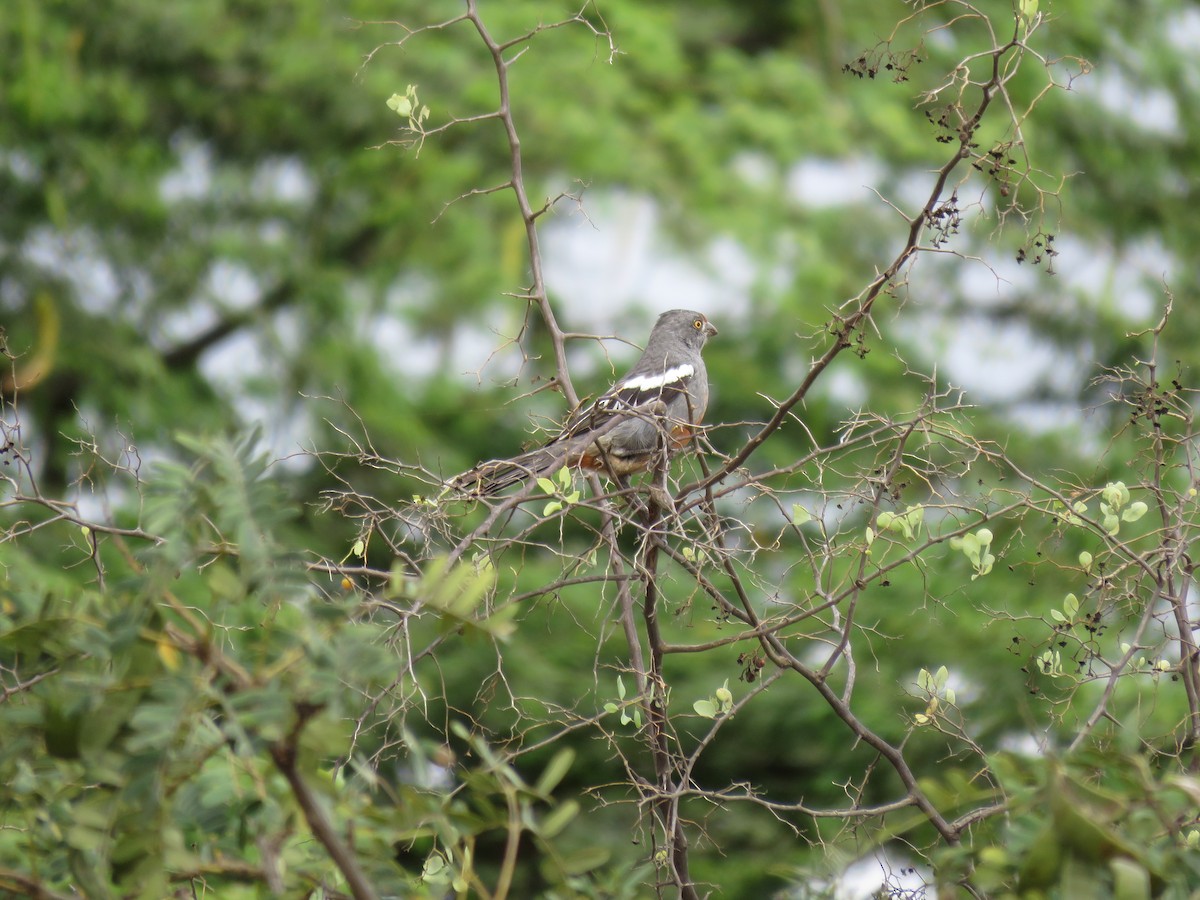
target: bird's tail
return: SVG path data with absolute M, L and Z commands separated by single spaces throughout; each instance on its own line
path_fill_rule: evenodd
M 513 458 L 486 461 L 451 479 L 450 486 L 470 495 L 491 496 L 499 493 L 510 487 L 554 472 L 565 463 L 565 455 L 562 448 L 543 447 L 532 450 Z

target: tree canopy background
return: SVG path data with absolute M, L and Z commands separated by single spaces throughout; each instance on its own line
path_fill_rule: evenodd
M 941 883 L 978 896 L 1188 896 L 1200 885 L 1194 745 L 1200 721 L 1192 568 L 1196 274 L 1200 11 L 1184 2 L 634 2 L 499 2 L 118 0 L 107 4 L 14 0 L 0 23 L 0 306 L 5 340 L 3 541 L 0 545 L 0 887 L 45 896 L 259 896 L 820 896 L 858 858 L 889 885 Z M 439 479 L 521 448 L 619 373 L 661 309 L 700 308 L 722 329 L 706 352 L 714 395 L 702 451 L 672 464 L 676 513 L 659 511 L 643 483 L 617 497 L 577 476 L 495 508 L 446 495 Z

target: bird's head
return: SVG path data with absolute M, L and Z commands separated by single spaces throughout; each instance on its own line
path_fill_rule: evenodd
M 684 309 L 676 309 L 661 313 L 650 336 L 652 342 L 657 336 L 662 337 L 669 335 L 682 341 L 686 345 L 700 350 L 709 338 L 718 334 L 718 330 L 703 313 Z

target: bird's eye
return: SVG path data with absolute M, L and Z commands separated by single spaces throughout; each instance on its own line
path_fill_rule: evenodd
M 703 320 L 698 319 L 693 322 L 693 326 L 697 329 L 701 329 L 703 326 Z

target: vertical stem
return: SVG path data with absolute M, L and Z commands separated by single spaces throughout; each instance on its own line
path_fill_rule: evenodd
M 656 531 L 663 518 L 663 508 L 659 498 L 670 498 L 665 489 L 667 468 L 669 460 L 664 439 L 658 463 L 652 475 L 655 485 L 649 493 L 646 514 L 645 548 L 642 562 L 644 585 L 643 616 L 649 649 L 650 669 L 646 678 L 648 691 L 646 705 L 650 746 L 655 773 L 655 789 L 657 794 L 652 804 L 653 814 L 662 829 L 669 853 L 673 883 L 678 887 L 679 900 L 698 900 L 698 895 L 691 882 L 687 839 L 679 817 L 679 797 L 675 789 L 672 760 L 667 735 L 666 683 L 663 671 L 665 644 L 660 631 L 658 615 L 659 590 L 657 582 L 660 539 Z
M 495 40 L 483 23 L 478 13 L 476 0 L 466 0 L 467 18 L 472 22 L 492 57 L 496 71 L 499 94 L 499 117 L 503 125 L 509 147 L 512 179 L 510 183 L 524 224 L 529 252 L 532 281 L 527 298 L 535 302 L 550 333 L 554 346 L 557 382 L 572 409 L 580 403 L 571 383 L 566 357 L 564 334 L 559 326 L 546 292 L 536 222 L 538 215 L 530 204 L 523 176 L 523 162 L 520 139 L 511 112 L 509 84 L 507 74 L 510 63 L 504 56 L 505 47 Z
M 317 712 L 317 707 L 297 704 L 297 720 L 288 736 L 272 745 L 270 751 L 273 761 L 288 783 L 315 838 L 324 848 L 345 878 L 355 900 L 377 900 L 378 895 L 362 870 L 351 849 L 342 842 L 316 795 L 301 775 L 296 764 L 297 750 L 300 734 L 308 720 Z

